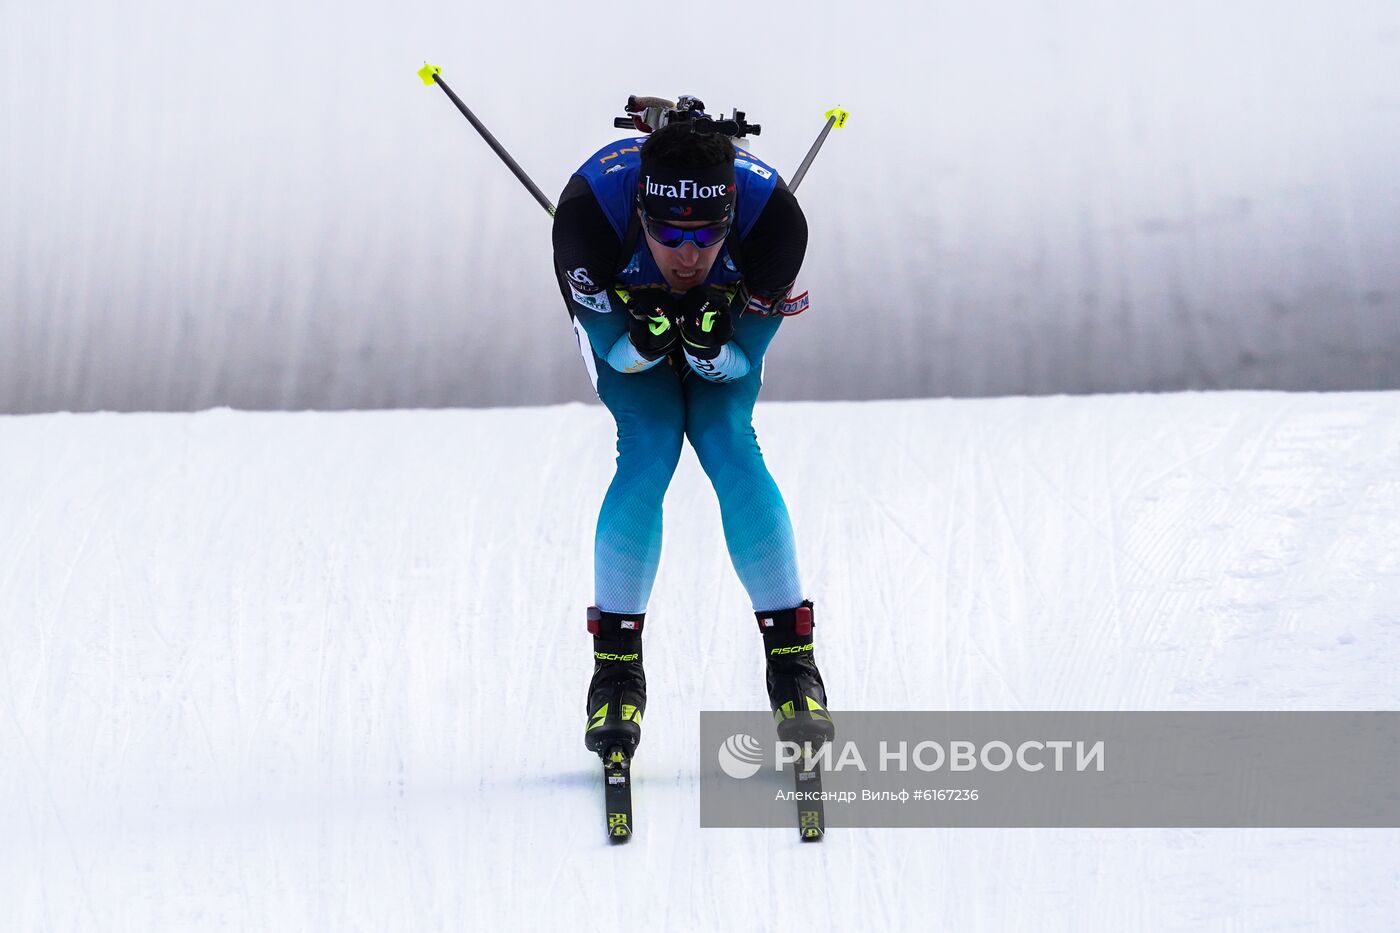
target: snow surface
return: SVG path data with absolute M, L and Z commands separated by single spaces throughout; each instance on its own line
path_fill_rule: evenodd
M 323 414 L 57 415 L 0 418 L 0 929 L 12 930 L 853 929 L 1387 929 L 1400 911 L 1400 837 L 1395 830 L 833 830 L 821 846 L 800 845 L 793 830 L 699 830 L 697 711 L 763 707 L 761 655 L 749 608 L 727 562 L 714 497 L 688 453 L 667 500 L 667 546 L 647 629 L 651 702 L 637 770 L 638 837 L 627 847 L 606 845 L 597 763 L 582 747 L 592 523 L 611 471 L 611 422 L 601 407 L 573 404 L 541 409 Z M 818 606 L 819 650 L 835 709 L 1395 709 L 1400 652 L 1400 394 L 1225 394 L 760 405 L 759 436 L 794 514 L 805 577 Z

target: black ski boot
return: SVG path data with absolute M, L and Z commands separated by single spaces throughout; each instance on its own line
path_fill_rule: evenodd
M 767 687 L 780 741 L 801 743 L 809 742 L 815 747 L 834 738 L 835 727 L 826 708 L 827 700 L 822 679 L 813 656 L 813 603 L 805 600 L 800 606 L 784 610 L 756 613 L 759 628 L 763 636 L 767 666 Z
M 630 759 L 640 741 L 642 717 L 646 702 L 646 685 L 642 662 L 641 637 L 645 613 L 619 614 L 588 607 L 588 630 L 594 637 L 595 670 L 588 691 L 585 746 L 603 757 L 613 748 L 621 747 Z

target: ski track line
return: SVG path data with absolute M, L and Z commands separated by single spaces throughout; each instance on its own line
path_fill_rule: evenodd
M 959 656 L 964 663 L 964 675 L 967 680 L 967 702 L 974 708 L 982 708 L 986 701 L 977 693 L 973 665 L 973 652 L 968 649 L 976 648 L 977 631 L 972 620 L 972 607 L 985 608 L 980 593 L 982 582 L 982 563 L 978 559 L 981 524 L 974 520 L 969 523 L 965 553 L 969 559 L 963 579 L 962 594 L 971 605 L 965 607 L 963 619 L 965 639 L 959 646 L 960 652 Z M 970 493 L 967 499 L 968 514 L 974 517 L 981 514 L 980 484 L 970 467 L 967 487 Z M 979 462 L 978 446 L 980 439 L 980 426 L 972 431 L 968 441 L 970 462 L 974 465 Z
M 1056 504 L 1067 510 L 1082 521 L 1087 532 L 1116 550 L 1117 555 L 1135 565 L 1138 570 L 1145 572 L 1151 569 L 1141 558 L 1118 540 L 1117 529 L 1105 530 L 1101 525 L 1101 521 L 1088 514 L 1076 501 L 1068 496 L 1060 484 L 1050 477 L 1043 468 L 1034 462 L 1030 462 L 1027 467 L 1034 475 L 1042 480 L 1046 492 L 1053 496 Z M 1124 500 L 1136 497 L 1137 491 L 1123 495 Z M 1192 460 L 1201 455 L 1196 455 L 1185 459 Z M 1100 435 L 1106 440 L 1107 436 L 1106 432 Z
M 23 559 L 34 546 L 36 540 L 35 535 L 44 522 L 45 511 L 59 494 L 66 477 L 69 449 L 77 442 L 69 440 L 55 458 L 50 470 L 35 474 L 40 486 L 36 493 L 22 498 L 28 506 L 27 510 L 31 519 L 17 546 L 5 562 L 8 568 L 0 594 L 12 593 Z M 57 429 L 51 426 L 58 422 L 49 422 L 43 434 L 53 433 Z M 0 420 L 0 429 L 9 426 Z
M 1098 463 L 1103 471 L 1100 486 L 1104 493 L 1102 500 L 1105 511 L 1109 545 L 1108 560 L 1111 605 L 1109 623 L 1112 654 L 1122 656 L 1126 648 L 1125 607 L 1120 571 L 1120 559 L 1124 551 L 1121 536 L 1115 475 L 1111 463 L 1111 450 L 1107 430 L 1102 427 L 1098 433 Z M 1122 708 L 1125 702 L 1135 708 L 1141 701 L 1141 697 L 1131 694 L 1125 698 L 1120 691 L 1118 697 L 1105 697 L 1099 701 L 1104 709 Z M 1128 688 L 1132 691 L 1143 682 L 1139 679 Z
M 318 726 L 313 741 L 312 754 L 319 761 L 322 756 L 322 742 L 325 730 L 319 727 L 325 724 L 325 705 L 328 662 L 328 633 L 335 604 L 335 581 L 327 554 L 321 554 L 327 583 L 321 607 L 320 620 L 317 632 L 316 659 L 316 678 L 314 720 Z M 343 529 L 334 529 L 334 535 L 331 540 L 342 541 Z
M 1248 503 L 1249 499 L 1237 495 L 1241 488 L 1256 478 L 1255 474 L 1260 457 L 1274 439 L 1284 421 L 1301 407 L 1301 403 L 1293 398 L 1286 395 L 1262 427 L 1251 427 L 1254 437 L 1245 462 L 1234 475 L 1232 483 L 1232 499 L 1240 499 L 1242 505 Z M 1245 419 L 1245 415 L 1238 415 L 1235 426 Z
M 1175 495 L 1149 494 L 1166 481 L 1218 452 L 1221 441 L 1217 440 L 1175 458 L 1169 468 L 1154 473 L 1112 496 L 1109 506 L 1113 520 L 1115 555 L 1111 565 L 1119 587 L 1117 601 L 1120 622 L 1130 618 L 1152 618 L 1134 639 L 1140 666 L 1153 662 L 1141 652 L 1162 644 L 1167 625 L 1184 617 L 1181 609 L 1188 595 L 1181 587 L 1172 587 L 1154 597 L 1149 589 L 1139 586 L 1135 596 L 1123 598 L 1120 557 L 1130 563 L 1134 579 L 1183 579 L 1180 569 L 1191 556 L 1180 545 L 1180 535 L 1173 537 L 1172 530 L 1181 526 Z M 1184 405 L 1139 448 L 1140 452 L 1118 476 L 1132 477 L 1142 472 L 1137 465 L 1151 463 L 1147 455 L 1173 443 L 1185 451 L 1194 446 L 1190 429 L 1200 423 L 1190 415 L 1203 399 L 1192 398 L 1190 406 Z M 1130 696 L 1117 698 L 1117 706 L 1131 708 L 1160 708 L 1166 699 L 1152 697 L 1149 691 L 1153 682 L 1150 677 L 1130 676 Z M 1121 526 L 1125 516 L 1129 516 L 1136 534 L 1122 535 Z M 1138 538 L 1145 539 L 1141 553 L 1129 543 Z M 1209 430 L 1201 434 L 1202 440 L 1209 440 Z M 1179 568 L 1169 574 L 1167 567 Z M 1151 521 L 1160 514 L 1162 521 Z
M 990 496 L 978 498 L 993 506 L 994 512 L 985 519 L 993 532 L 989 539 L 996 547 L 996 563 L 1005 587 L 997 586 L 998 580 L 985 577 L 991 583 L 979 593 L 986 607 L 1006 623 L 1005 628 L 989 631 L 986 626 L 971 635 L 973 646 L 990 667 L 1014 701 L 1016 709 L 1024 709 L 1023 700 L 1012 685 L 1013 678 L 1007 674 L 1003 648 L 1007 639 L 1022 639 L 1030 623 L 1030 608 L 1021 581 L 1029 582 L 1045 603 L 1044 594 L 1032 576 L 1009 508 L 1004 498 L 994 462 L 986 453 L 981 453 L 978 460 L 983 469 L 978 472 L 979 481 L 990 489 Z M 1018 567 L 1022 572 L 1018 581 L 1010 566 Z M 1005 603 L 1005 610 L 994 608 L 1000 603 Z
M 43 797 L 61 836 L 66 853 L 74 871 L 81 900 L 86 913 L 94 928 L 98 926 L 98 913 L 93 899 L 88 872 L 78 854 L 78 849 L 54 792 L 54 784 L 47 769 L 39 758 L 25 731 L 16 720 L 16 730 L 43 787 Z M 45 859 L 37 859 L 34 863 L 43 895 L 46 917 L 48 913 L 49 894 L 48 877 Z M 44 851 L 47 834 L 45 822 L 40 814 L 41 823 L 37 833 L 37 851 Z
M 1179 471 L 1193 466 L 1200 461 L 1209 457 L 1218 451 L 1218 443 L 1186 455 L 1175 461 L 1167 468 L 1161 469 L 1132 488 L 1126 495 L 1130 498 L 1137 498 L 1143 491 L 1159 484 L 1164 480 L 1176 475 Z M 1184 441 L 1188 435 L 1184 432 L 1179 432 L 1175 435 L 1178 440 Z M 1183 425 L 1189 419 L 1183 414 L 1179 419 Z M 1190 426 L 1200 426 L 1198 422 Z
M 75 572 L 85 556 L 95 528 L 98 516 L 89 516 L 80 529 L 80 537 L 72 553 L 62 571 L 62 579 L 59 589 L 56 611 L 51 615 L 46 623 L 42 623 L 39 630 L 43 654 L 47 657 L 52 640 L 53 630 L 72 596 L 72 585 Z M 80 509 L 84 514 L 92 511 L 95 498 L 88 498 Z M 34 685 L 34 694 L 30 698 L 31 705 L 35 700 L 40 686 L 43 682 L 43 678 L 36 678 Z M 47 665 L 43 668 L 47 673 Z
M 1018 515 L 1014 514 L 1007 501 L 1002 482 L 999 476 L 996 462 L 989 457 L 984 456 L 982 461 L 986 469 L 982 475 L 986 476 L 992 491 L 994 500 L 1000 514 L 1008 550 L 1014 552 L 1026 580 L 1043 606 L 1049 602 L 1047 595 L 1037 576 L 1018 530 Z M 1018 478 L 1024 479 L 1024 473 L 1018 470 Z
M 1221 459 L 1238 446 L 1238 439 L 1231 436 L 1233 424 L 1221 426 L 1220 434 L 1207 449 L 1183 462 L 1181 468 L 1196 475 L 1196 481 L 1190 488 L 1205 490 L 1200 507 L 1194 508 L 1184 492 L 1160 497 L 1148 511 L 1160 513 L 1169 508 L 1175 513 L 1188 508 L 1179 518 L 1169 514 L 1153 533 L 1144 527 L 1147 537 L 1146 566 L 1151 572 L 1151 579 L 1168 580 L 1199 580 L 1199 568 L 1215 555 L 1212 549 L 1230 546 L 1229 536 L 1201 534 L 1201 530 L 1221 523 L 1224 517 L 1219 511 L 1230 509 L 1230 501 L 1220 496 L 1212 479 L 1196 472 L 1196 467 L 1209 458 Z M 1183 611 L 1183 603 L 1200 601 L 1199 592 L 1178 586 L 1154 597 L 1144 592 L 1145 603 L 1138 610 L 1152 618 L 1144 632 L 1145 644 L 1162 644 L 1180 621 L 1189 618 Z M 1188 656 L 1190 651 L 1175 651 L 1176 682 L 1188 664 L 1196 665 L 1201 659 Z M 1203 536 L 1209 541 L 1206 547 L 1182 547 L 1184 542 L 1199 544 Z M 1190 641 L 1183 631 L 1179 641 Z M 1168 573 L 1167 567 L 1177 568 Z
M 1396 465 L 1397 441 L 1393 438 L 1385 447 L 1356 453 L 1354 449 L 1363 437 L 1382 435 L 1387 425 L 1378 412 L 1372 411 L 1339 425 L 1326 423 L 1327 412 L 1319 411 L 1316 418 L 1301 420 L 1288 436 L 1289 443 L 1281 445 L 1277 454 L 1292 475 L 1305 468 L 1310 478 L 1307 488 L 1315 491 L 1308 500 L 1271 501 L 1267 517 L 1274 518 L 1285 509 L 1300 509 L 1310 517 L 1304 531 L 1291 529 L 1288 537 L 1281 540 L 1275 565 L 1283 569 L 1274 574 L 1248 574 L 1237 577 L 1241 586 L 1251 591 L 1269 583 L 1281 589 L 1273 601 L 1289 608 L 1279 614 L 1280 626 L 1265 626 L 1262 619 L 1247 626 L 1253 637 L 1277 641 L 1283 637 L 1335 635 L 1339 630 L 1355 632 L 1366 624 L 1359 619 L 1349 622 L 1336 619 L 1336 611 L 1326 613 L 1327 621 L 1314 621 L 1320 612 L 1315 607 L 1318 589 L 1334 589 L 1322 568 L 1328 568 L 1328 556 L 1347 535 L 1347 527 L 1361 513 L 1361 504 L 1371 494 L 1376 476 L 1395 475 L 1381 464 Z M 1235 653 L 1230 670 L 1223 670 L 1217 679 L 1226 683 L 1252 675 L 1240 668 L 1240 656 Z M 1315 668 L 1316 676 L 1324 676 L 1331 671 L 1332 659 L 1321 655 Z M 1352 470 L 1342 471 L 1330 469 L 1332 459 L 1352 464 Z M 1330 487 L 1325 480 L 1338 476 L 1343 481 Z M 1269 490 L 1271 496 L 1287 492 L 1287 485 L 1277 491 Z M 1327 451 L 1320 459 L 1312 451 Z M 1293 451 L 1303 451 L 1302 461 Z
M 940 633 L 943 650 L 938 653 L 943 681 L 943 687 L 949 708 L 954 708 L 955 689 L 952 658 L 960 656 L 953 653 L 954 624 L 953 605 L 954 537 L 960 512 L 957 506 L 963 494 L 964 476 L 968 459 L 968 444 L 958 446 L 950 481 L 947 485 L 947 517 L 944 524 L 944 536 L 943 575 L 939 582 L 943 591 L 942 614 L 934 623 L 940 624 Z M 962 630 L 964 644 L 966 633 L 965 626 Z M 935 640 L 935 649 L 939 646 Z
M 947 704 L 956 703 L 965 694 L 963 680 L 965 673 L 962 665 L 965 657 L 956 647 L 966 642 L 967 630 L 966 620 L 960 613 L 962 590 L 954 581 L 959 570 L 957 549 L 961 542 L 953 539 L 961 531 L 957 510 L 950 508 L 945 527 L 948 543 L 945 554 L 943 571 L 938 580 L 942 596 L 940 613 L 932 619 L 931 648 L 937 652 L 943 680 L 942 684 Z M 962 495 L 960 483 L 954 483 L 948 495 L 949 504 L 954 506 Z
M 1248 494 L 1259 458 L 1296 404 L 1286 398 L 1279 401 L 1262 426 L 1246 425 L 1244 414 L 1237 415 L 1226 436 L 1232 440 L 1229 450 L 1232 460 L 1244 455 L 1243 465 L 1231 466 L 1221 486 L 1214 490 L 1216 505 L 1209 528 L 1230 528 L 1232 534 L 1205 534 L 1201 557 L 1214 567 L 1221 568 L 1228 577 L 1238 572 L 1228 569 L 1233 562 L 1224 559 L 1232 552 L 1245 557 L 1256 545 L 1257 539 L 1253 531 L 1257 524 L 1255 498 Z M 1221 621 L 1217 617 L 1202 619 L 1206 630 L 1194 642 L 1200 651 L 1196 659 L 1199 669 L 1213 669 L 1225 648 L 1229 634 L 1221 626 Z M 1198 604 L 1209 598 L 1213 603 L 1220 588 L 1217 584 L 1201 594 Z M 1237 628 L 1245 623 L 1236 615 L 1232 625 Z

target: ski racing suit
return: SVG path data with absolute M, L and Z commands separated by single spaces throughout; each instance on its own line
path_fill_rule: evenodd
M 624 139 L 600 149 L 577 170 L 561 194 L 552 232 L 556 273 L 594 390 L 617 422 L 617 469 L 601 506 L 595 537 L 595 606 L 613 613 L 642 613 L 646 610 L 661 552 L 663 498 L 679 459 L 683 441 L 688 438 L 716 493 L 729 555 L 756 613 L 797 606 L 803 599 L 791 522 L 784 500 L 763 459 L 751 421 L 761 384 L 763 358 L 783 319 L 806 308 L 806 298 L 788 298 L 806 249 L 807 226 L 798 203 L 776 171 L 745 150 L 736 149 L 737 219 L 703 284 L 733 287 L 734 335 L 713 361 L 696 360 L 679 349 L 655 362 L 642 357 L 628 339 L 627 287 L 665 284 L 636 221 L 635 196 L 643 137 Z

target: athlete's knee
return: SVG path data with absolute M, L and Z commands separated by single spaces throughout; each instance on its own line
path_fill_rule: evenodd
M 674 472 L 679 461 L 684 435 L 680 426 L 662 422 L 619 428 L 617 443 L 619 473 L 629 470 L 664 473 L 667 478 Z
M 713 475 L 715 468 L 722 466 L 734 467 L 753 466 L 761 467 L 762 459 L 750 419 L 746 417 L 724 417 L 712 419 L 707 419 L 688 428 L 687 435 L 706 473 Z

